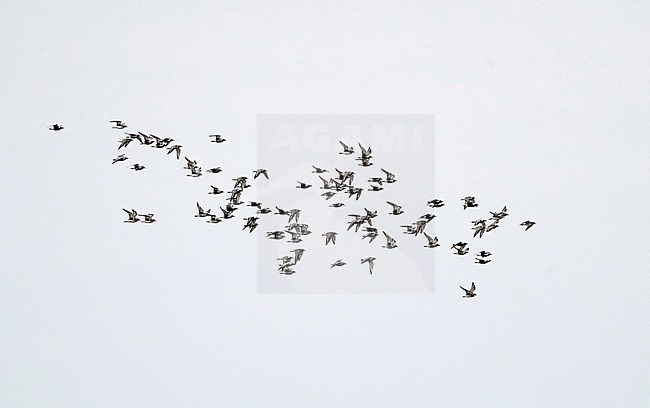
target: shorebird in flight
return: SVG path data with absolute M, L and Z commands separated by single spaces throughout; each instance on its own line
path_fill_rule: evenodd
M 388 235 L 385 231 L 382 231 L 387 240 L 387 244 L 385 246 L 381 246 L 384 248 L 391 249 L 393 249 L 397 247 L 395 239 L 394 239 Z
M 198 211 L 198 213 L 194 216 L 197 217 L 206 217 L 211 215 L 210 212 L 212 210 L 208 209 L 209 210 L 205 211 L 204 210 L 198 202 L 196 204 Z
M 392 183 L 396 182 L 395 175 L 382 168 L 381 170 L 386 174 L 386 178 L 385 182 L 388 183 Z
M 366 263 L 368 262 L 370 275 L 372 275 L 374 267 L 374 261 L 377 259 L 373 257 L 368 257 L 366 258 L 361 259 L 361 264 Z
M 292 253 L 293 251 L 295 258 L 295 263 L 296 263 L 301 260 L 302 257 L 305 251 L 305 250 L 301 248 L 298 248 L 291 251 Z
M 115 164 L 117 162 L 124 161 L 128 160 L 128 156 L 127 158 L 124 154 L 121 154 L 112 160 L 112 164 Z
M 464 288 L 461 286 L 460 287 L 464 292 L 465 290 L 465 296 L 464 294 L 463 298 L 471 298 L 477 296 L 475 293 L 476 287 L 474 282 L 472 282 L 470 290 L 468 290 Z
M 507 208 L 505 205 L 502 210 L 499 212 L 494 212 L 490 211 L 490 212 L 492 215 L 493 216 L 489 219 L 495 220 L 497 221 L 502 219 L 509 215 L 507 212 Z
M 334 246 L 336 243 L 336 239 L 337 233 L 335 232 L 328 232 L 324 234 L 321 235 L 325 237 L 326 241 L 325 240 L 325 245 L 327 245 L 331 242 Z
M 57 123 L 56 123 L 52 125 L 47 129 L 54 131 L 59 131 L 64 129 L 65 128 L 61 125 Z
M 142 165 L 138 163 L 135 164 L 130 167 L 130 168 L 136 171 L 139 171 L 145 169 L 145 166 Z
M 121 140 L 120 139 L 120 144 L 118 148 L 119 151 L 122 147 L 126 148 L 129 144 L 129 143 L 133 141 L 134 139 L 130 137 L 126 137 Z
M 169 154 L 175 151 L 176 152 L 177 160 L 179 160 L 181 152 L 181 145 L 173 145 L 173 146 L 168 148 L 168 150 L 167 154 Z
M 239 208 L 234 207 L 232 204 L 229 203 L 226 205 L 226 209 L 223 209 L 223 207 L 220 207 L 221 210 L 224 215 L 223 219 L 229 219 L 234 217 L 233 212 Z
M 190 169 L 191 173 L 186 176 L 197 178 L 196 177 L 202 176 L 202 172 L 201 167 L 193 167 Z
M 126 223 L 135 223 L 139 221 L 138 215 L 137 211 L 133 209 L 130 211 L 126 209 L 123 208 L 123 212 L 124 210 L 128 215 L 128 220 L 123 221 Z
M 207 172 L 216 174 L 217 173 L 223 172 L 222 171 L 221 167 L 213 167 L 215 168 L 211 168 L 207 170 L 205 171 Z
M 213 138 L 215 139 L 210 141 L 216 143 L 221 143 L 226 141 L 226 139 L 224 139 L 220 136 L 222 135 L 215 134 L 217 135 L 210 135 L 208 136 Z
M 123 129 L 127 127 L 127 125 L 121 121 L 119 120 L 112 120 L 108 122 L 113 124 L 112 128 L 115 129 Z
M 476 254 L 476 256 L 483 257 L 483 258 L 488 257 L 492 255 L 490 252 L 483 250 Z
M 529 220 L 528 220 L 521 223 L 520 226 L 524 226 L 526 227 L 525 230 L 527 230 L 531 228 L 532 226 L 536 224 L 537 223 Z
M 438 199 L 434 199 L 432 200 L 427 202 L 428 205 L 433 208 L 439 208 L 445 205 L 443 201 Z
M 214 224 L 222 222 L 222 219 L 220 218 L 215 214 L 211 214 L 209 215 L 210 219 L 205 222 Z
M 142 221 L 142 222 L 146 224 L 150 224 L 157 221 L 154 218 L 154 214 L 150 213 L 149 214 L 145 214 L 139 215 L 144 218 Z
M 217 187 L 211 185 L 209 186 L 213 189 L 211 193 L 210 191 L 209 194 L 211 194 L 215 195 L 224 193 L 225 192 L 221 190 Z
M 362 236 L 362 239 L 369 238 L 371 239 L 369 241 L 371 244 L 378 235 L 378 231 L 377 228 L 367 227 L 365 227 L 364 230 L 367 234 Z
M 476 258 L 474 263 L 481 264 L 486 264 L 492 261 L 490 259 L 480 258 Z
M 312 165 L 313 169 L 314 167 L 314 171 L 312 171 L 312 173 L 316 173 L 318 174 L 328 172 L 328 170 L 317 167 Z
M 264 175 L 268 180 L 269 178 L 269 177 L 266 169 L 258 169 L 253 172 L 254 174 L 254 179 L 258 178 L 260 175 Z
M 478 205 L 475 201 L 475 197 L 471 196 L 468 196 L 460 200 L 463 201 L 464 201 L 463 208 L 464 210 L 468 208 L 478 207 Z
M 438 238 L 436 237 L 433 238 L 427 234 L 423 231 L 424 236 L 427 238 L 428 242 L 428 244 L 424 246 L 428 248 L 434 248 L 440 246 L 440 245 L 438 242 Z
M 340 259 L 338 260 L 332 264 L 330 269 L 331 269 L 336 266 L 337 267 L 343 266 L 347 264 L 341 259 Z
M 389 214 L 394 215 L 399 215 L 404 213 L 401 206 L 398 205 L 387 201 L 388 204 L 392 206 L 393 209 L 391 213 Z
M 343 152 L 338 153 L 340 154 L 349 155 L 353 153 L 354 153 L 354 148 L 346 145 L 346 144 L 341 141 L 339 141 L 343 148 Z

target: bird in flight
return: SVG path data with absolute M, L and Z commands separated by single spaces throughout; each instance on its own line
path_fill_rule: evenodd
M 213 189 L 211 193 L 210 191 L 209 194 L 211 194 L 215 195 L 224 193 L 225 192 L 221 190 L 217 187 L 211 185 L 209 186 Z
M 350 146 L 348 146 L 344 143 L 341 141 L 338 142 L 343 146 L 343 151 L 338 154 L 340 154 L 349 155 L 353 153 L 354 153 L 354 148 Z
M 316 173 L 318 174 L 328 172 L 328 170 L 317 167 L 312 165 L 313 169 L 314 167 L 314 171 L 312 171 L 312 173 Z
M 387 244 L 385 246 L 381 246 L 384 248 L 391 249 L 393 249 L 397 247 L 395 239 L 394 239 L 388 235 L 385 231 L 382 231 L 387 240 Z
M 112 160 L 112 164 L 115 164 L 117 162 L 124 161 L 128 160 L 128 156 L 127 158 L 124 154 L 121 154 Z
M 433 238 L 424 232 L 423 233 L 428 240 L 428 244 L 424 247 L 433 248 L 440 246 L 440 245 L 438 242 L 438 238 L 436 237 Z
M 492 261 L 490 259 L 480 258 L 476 258 L 474 263 L 481 264 L 486 264 Z
M 537 223 L 529 220 L 528 220 L 521 223 L 520 226 L 524 226 L 526 227 L 525 230 L 527 230 L 531 228 L 532 226 L 536 224 Z
M 460 200 L 463 201 L 464 201 L 463 208 L 464 210 L 468 208 L 478 207 L 478 205 L 475 201 L 475 197 L 471 196 L 467 196 Z
M 377 259 L 373 257 L 368 257 L 366 258 L 361 259 L 361 264 L 366 263 L 368 262 L 370 275 L 372 275 L 374 267 L 374 261 Z
M 338 260 L 332 264 L 330 269 L 331 269 L 336 266 L 337 267 L 343 266 L 347 264 L 341 259 L 340 259 Z
M 220 218 L 215 214 L 209 214 L 210 220 L 205 221 L 208 223 L 215 224 L 222 222 L 222 219 Z
M 443 201 L 438 199 L 434 199 L 432 200 L 427 202 L 428 205 L 433 208 L 439 208 L 445 205 Z
M 298 181 L 297 182 L 299 185 L 295 188 L 306 189 L 312 187 L 312 185 Z
M 135 223 L 139 221 L 138 215 L 137 211 L 133 209 L 130 211 L 126 209 L 123 208 L 123 212 L 124 210 L 128 215 L 128 220 L 123 221 L 126 223 Z
M 465 290 L 465 296 L 464 294 L 463 298 L 471 298 L 477 296 L 475 292 L 476 288 L 474 281 L 473 283 L 472 281 L 471 288 L 468 290 L 466 289 L 461 286 L 460 287 L 464 292 Z
M 139 215 L 145 218 L 141 221 L 146 224 L 150 224 L 157 221 L 154 218 L 154 214 L 151 213 L 147 214 Z
M 51 125 L 48 129 L 52 131 L 59 131 L 64 129 L 65 128 L 61 125 L 57 123 L 56 123 L 52 125 Z
M 393 209 L 391 213 L 389 214 L 394 215 L 399 215 L 403 213 L 402 207 L 396 204 L 387 201 L 388 204 L 392 206 Z
M 396 182 L 395 175 L 382 168 L 381 170 L 386 174 L 386 178 L 385 182 L 388 183 L 392 183 Z
M 167 154 L 169 154 L 175 151 L 176 152 L 177 160 L 179 160 L 182 146 L 180 145 L 174 145 L 170 147 L 168 147 L 168 151 Z
M 213 138 L 215 139 L 210 142 L 218 143 L 222 143 L 226 141 L 226 139 L 224 139 L 220 136 L 222 135 L 215 134 L 217 135 L 210 135 L 208 136 Z
M 130 167 L 130 168 L 136 171 L 139 171 L 145 169 L 145 166 L 142 165 L 138 163 L 135 164 Z
M 325 245 L 329 244 L 331 241 L 332 245 L 336 245 L 336 237 L 337 233 L 335 232 L 330 232 L 332 231 L 321 234 L 321 235 L 325 237 Z
M 127 125 L 121 121 L 119 120 L 111 120 L 110 123 L 113 123 L 112 129 L 123 129 L 127 127 Z
M 196 204 L 198 211 L 198 213 L 194 216 L 197 217 L 204 217 L 212 215 L 210 213 L 211 210 L 209 209 L 206 211 L 204 211 L 204 210 L 198 202 Z
M 336 239 L 337 233 L 335 232 L 328 232 L 324 234 L 322 234 L 326 239 L 325 245 L 327 245 L 331 242 L 334 246 L 336 243 Z
M 258 178 L 260 175 L 264 175 L 268 180 L 269 178 L 269 177 L 266 169 L 258 169 L 254 171 L 254 179 Z

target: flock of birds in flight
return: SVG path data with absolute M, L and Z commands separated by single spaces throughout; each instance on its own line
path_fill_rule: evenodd
M 225 205 L 219 207 L 222 214 L 213 214 L 211 209 L 204 209 L 200 203 L 196 202 L 197 212 L 194 217 L 207 218 L 206 223 L 217 224 L 235 217 L 234 213 L 242 206 L 256 208 L 255 214 L 242 218 L 245 222 L 242 230 L 247 230 L 251 233 L 258 227 L 261 215 L 271 214 L 289 217 L 284 229 L 266 232 L 266 237 L 272 240 L 283 240 L 288 234 L 291 238 L 287 242 L 295 244 L 302 242 L 302 238 L 312 233 L 309 229 L 309 225 L 299 222 L 301 210 L 296 208 L 287 210 L 275 206 L 276 212 L 256 201 L 249 201 L 247 205 L 242 199 L 242 193 L 251 186 L 247 176 L 235 177 L 232 188 L 227 192 L 211 184 L 208 194 L 213 195 L 228 194 Z M 355 177 L 355 171 L 334 169 L 338 175 L 334 177 L 323 177 L 331 171 L 313 165 L 311 173 L 317 174 L 323 185 L 319 188 L 326 191 L 320 195 L 327 201 L 337 196 L 347 194 L 349 199 L 359 200 L 364 191 L 377 192 L 384 190 L 384 186 L 397 182 L 396 175 L 382 168 L 382 176 L 368 178 L 368 189 L 353 184 Z M 147 145 L 156 149 L 166 149 L 168 155 L 172 154 L 180 161 L 182 145 L 172 144 L 173 138 L 162 138 L 152 134 L 124 132 L 126 136 L 120 140 L 117 150 L 126 149 L 133 141 L 138 141 L 140 145 Z M 363 227 L 362 241 L 367 239 L 370 244 L 379 236 L 379 230 L 371 221 L 379 215 L 377 210 L 370 210 L 364 207 L 365 214 L 350 214 L 347 231 L 354 229 L 355 234 Z M 415 236 L 422 234 L 426 239 L 424 247 L 432 249 L 440 246 L 438 237 L 428 235 L 424 228 L 438 216 L 428 212 L 411 224 L 402 226 L 404 234 Z M 490 212 L 489 220 L 478 218 L 472 222 L 473 237 L 481 237 L 499 227 L 499 223 L 509 215 L 505 205 L 499 212 Z M 280 274 L 289 275 L 296 273 L 294 268 L 302 258 L 305 252 L 304 248 L 297 248 L 289 251 L 293 254 L 278 258 L 279 264 L 278 270 Z M 196 161 L 184 156 L 185 162 L 184 169 L 189 171 L 188 177 L 197 178 L 205 173 L 222 173 L 221 167 L 214 167 L 204 170 Z M 123 222 L 150 224 L 156 222 L 154 213 L 142 213 L 135 210 L 122 208 L 129 218 Z M 372 147 L 364 148 L 359 142 L 360 154 L 356 159 L 362 167 L 372 166 Z M 454 255 L 464 256 L 469 253 L 468 242 L 459 241 L 450 245 Z M 475 254 L 475 263 L 481 265 L 491 262 L 491 252 L 482 250 Z M 329 231 L 322 234 L 325 246 L 336 245 L 337 231 Z M 467 196 L 461 199 L 463 210 L 479 207 L 475 197 Z M 389 216 L 401 216 L 404 212 L 401 205 L 386 200 L 390 208 Z M 387 243 L 381 247 L 390 250 L 397 248 L 397 241 L 386 232 L 381 230 Z M 367 264 L 371 276 L 377 259 L 371 256 L 360 259 L 361 264 Z M 459 287 L 466 293 L 461 297 L 468 298 L 476 297 L 476 284 L 471 282 L 470 289 Z M 355 148 L 340 141 L 342 149 L 339 154 L 349 156 L 355 153 Z M 260 168 L 252 171 L 254 180 L 262 176 L 268 180 L 269 176 L 267 169 Z M 444 202 L 438 198 L 427 202 L 428 207 L 435 209 L 445 206 Z M 119 120 L 110 121 L 113 129 L 121 130 L 127 128 L 126 124 Z M 226 141 L 220 134 L 209 135 L 210 142 L 219 144 Z M 298 180 L 296 188 L 305 190 L 313 188 L 311 184 Z M 129 160 L 125 154 L 119 154 L 112 160 L 112 164 Z M 520 225 L 527 231 L 537 223 L 526 219 Z M 330 269 L 347 265 L 343 259 L 339 259 L 331 264 Z M 147 168 L 139 163 L 135 163 L 128 167 L 137 172 Z M 61 131 L 65 127 L 57 123 L 48 128 L 52 131 Z M 342 201 L 328 205 L 334 208 L 346 206 Z

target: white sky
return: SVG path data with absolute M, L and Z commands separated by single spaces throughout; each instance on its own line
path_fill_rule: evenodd
M 260 406 L 489 407 L 646 407 L 650 402 L 648 223 L 649 178 L 650 6 L 643 2 L 555 2 L 537 5 L 500 2 L 222 2 L 134 2 L 26 1 L 0 4 L 0 82 L 4 160 L 0 255 L 0 397 L 1 407 L 256 407 Z M 420 295 L 258 295 L 255 234 L 239 233 L 239 224 L 210 225 L 194 217 L 196 200 L 209 202 L 209 180 L 225 180 L 257 169 L 257 114 L 431 114 L 435 116 L 435 195 L 451 204 L 468 194 L 476 196 L 482 212 L 508 206 L 512 218 L 490 237 L 495 260 L 481 269 L 450 256 L 435 258 L 435 293 Z M 123 163 L 110 166 L 121 132 L 110 128 L 110 119 L 123 119 L 129 129 L 176 138 L 186 154 L 208 167 L 223 166 L 224 174 L 187 178 L 181 162 L 152 149 L 126 150 L 148 168 L 135 174 Z M 474 217 L 459 211 L 437 224 L 436 235 L 449 237 Z M 122 206 L 156 213 L 157 224 L 125 225 Z M 478 297 L 463 300 L 459 285 L 467 285 L 476 281 Z M 540 223 L 525 234 L 513 226 L 528 217 Z M 206 135 L 217 132 L 229 140 L 221 145 L 210 144 Z M 66 126 L 60 133 L 46 131 L 56 121 Z

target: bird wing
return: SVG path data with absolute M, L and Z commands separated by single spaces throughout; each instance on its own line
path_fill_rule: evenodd
M 473 293 L 475 291 L 476 287 L 474 282 L 473 281 L 471 287 L 470 292 Z
M 349 148 L 346 144 L 341 141 L 338 142 L 343 146 L 344 150 L 348 150 Z

